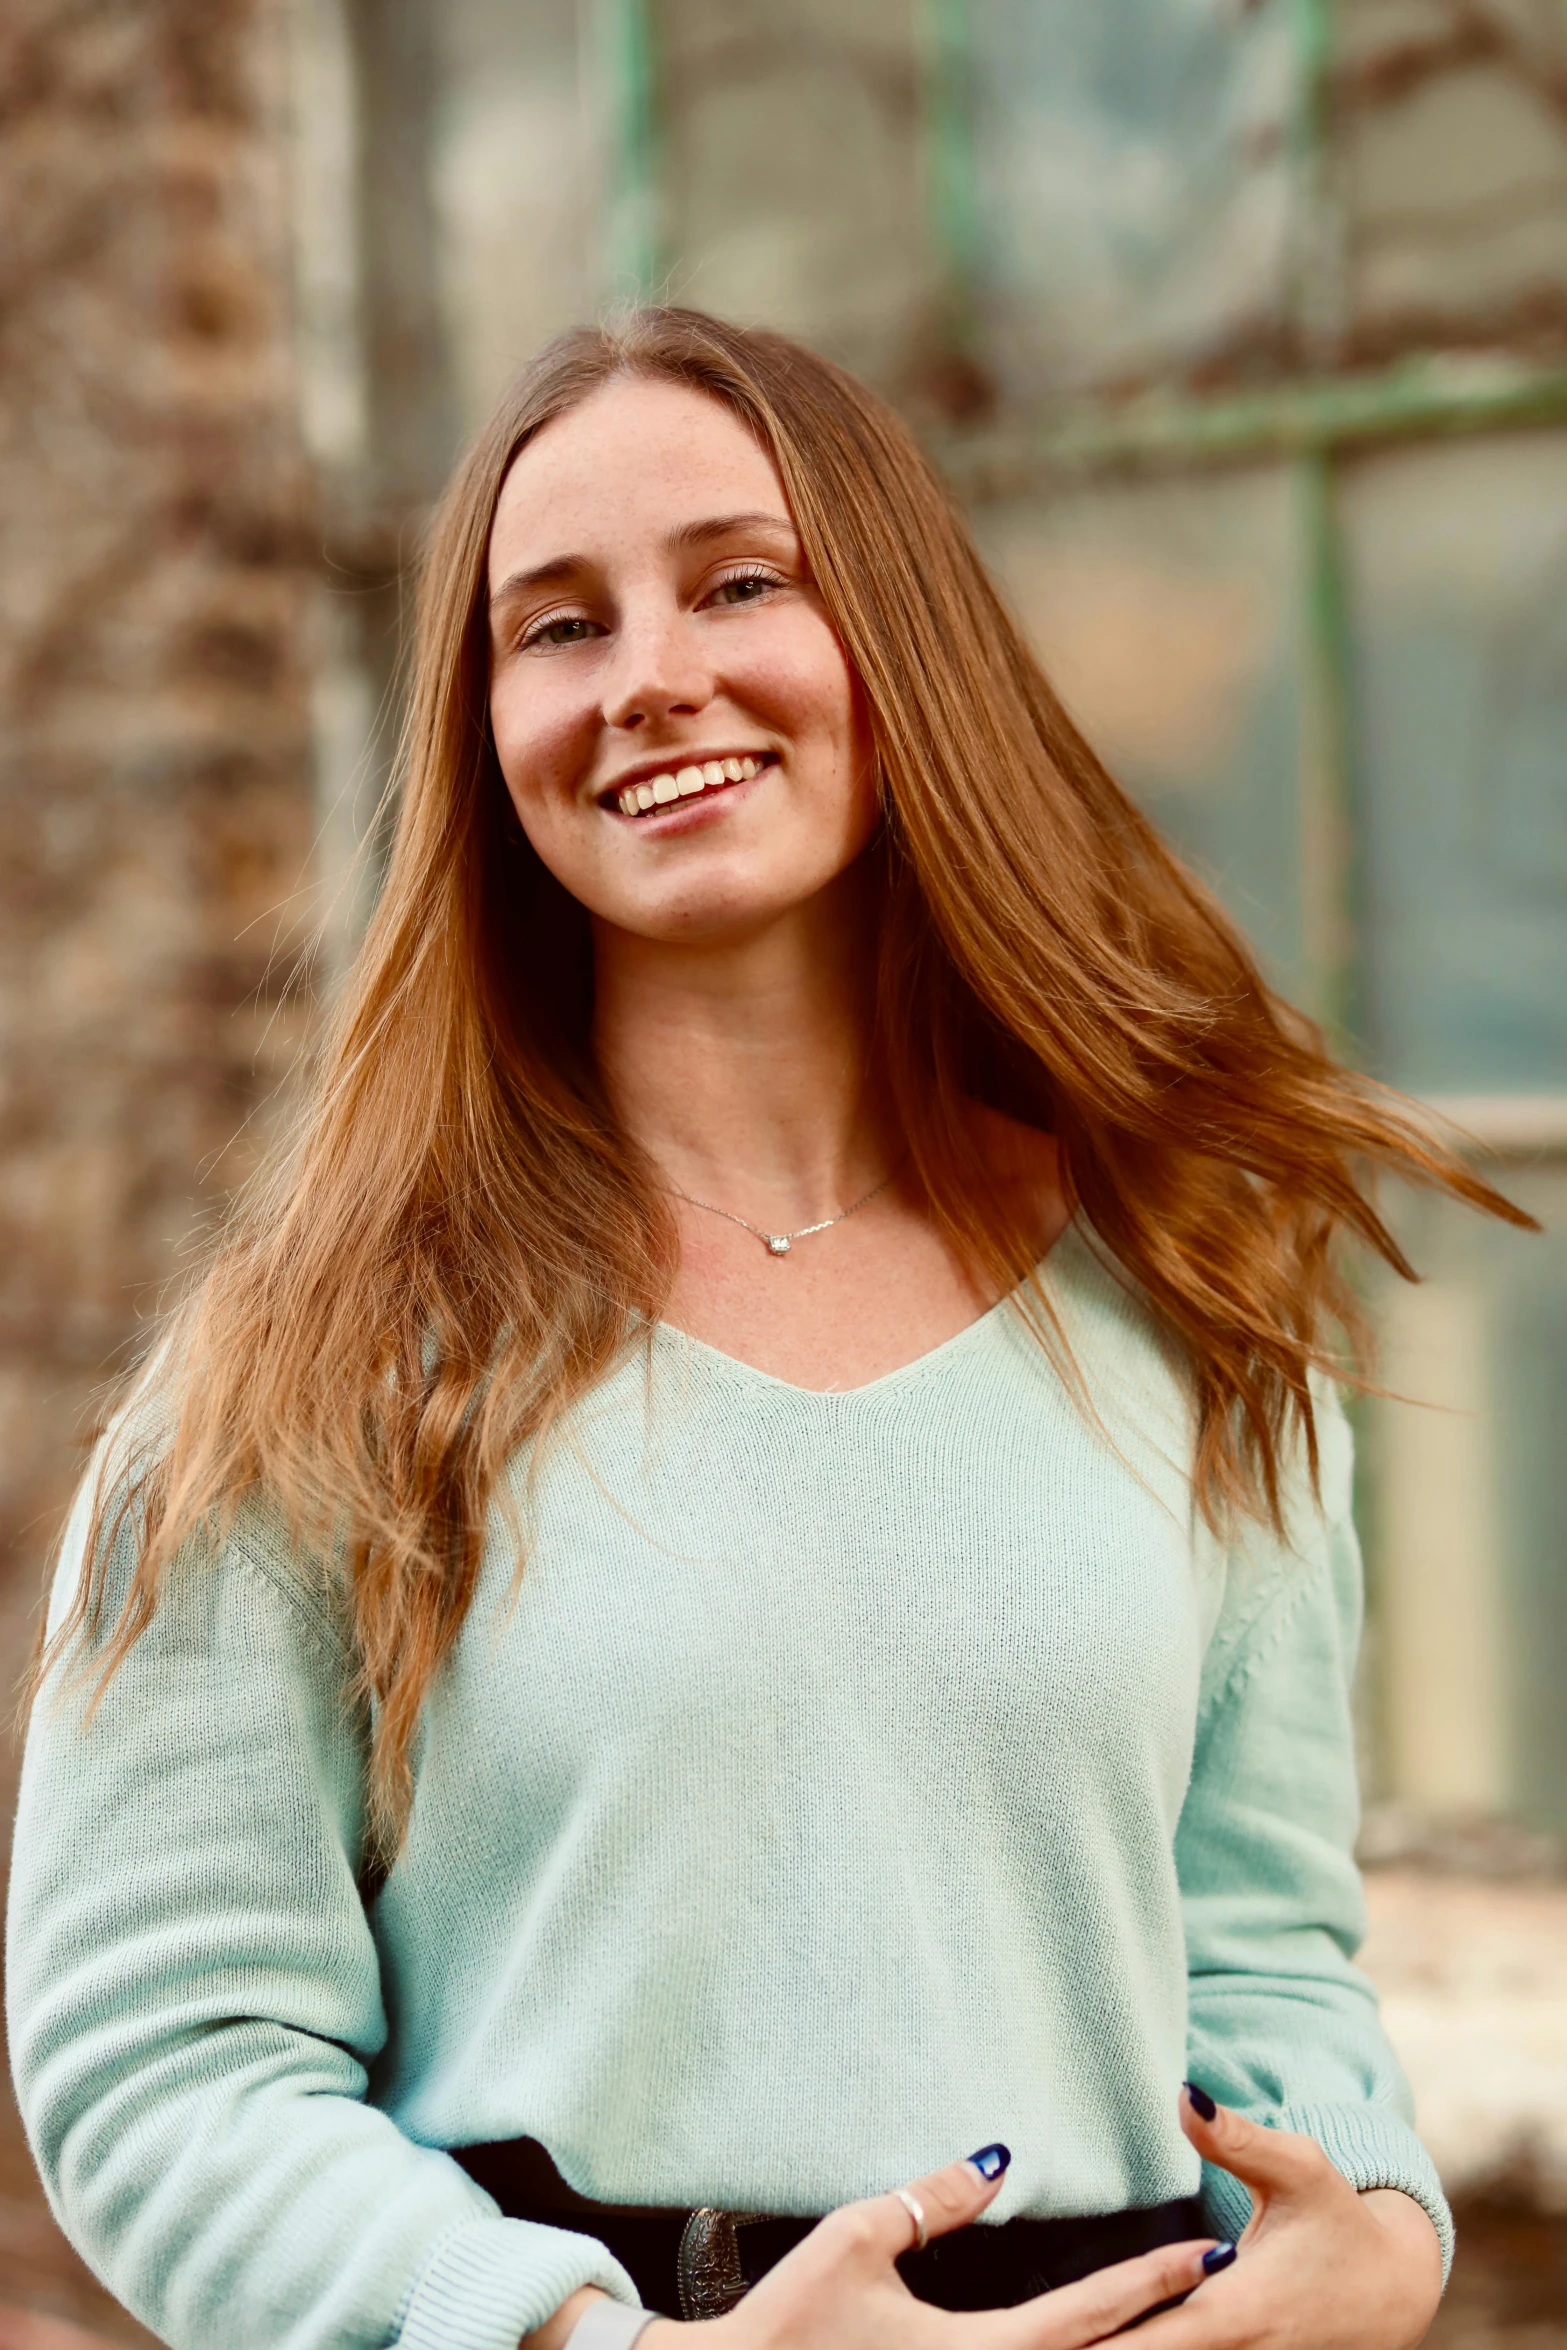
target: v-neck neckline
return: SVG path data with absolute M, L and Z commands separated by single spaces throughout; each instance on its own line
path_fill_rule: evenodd
M 871 1379 L 843 1387 L 811 1387 L 781 1377 L 672 1324 L 660 1320 L 653 1333 L 657 1341 L 674 1344 L 725 1369 L 731 1376 L 797 1397 L 828 1402 L 868 1398 L 923 1375 L 975 1341 L 1002 1317 L 1014 1313 L 1026 1289 L 1057 1261 L 1064 1249 L 1084 1249 L 1077 1216 L 1071 1217 L 1026 1278 L 947 1338 Z

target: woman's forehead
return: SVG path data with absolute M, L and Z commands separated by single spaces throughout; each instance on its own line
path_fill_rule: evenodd
M 788 522 L 789 507 L 773 461 L 739 417 L 721 402 L 688 386 L 660 380 L 616 378 L 543 428 L 515 460 L 502 486 L 491 534 L 491 581 L 520 564 L 554 560 L 568 553 L 594 554 L 650 531 L 664 538 L 681 524 L 719 513 L 763 512 Z

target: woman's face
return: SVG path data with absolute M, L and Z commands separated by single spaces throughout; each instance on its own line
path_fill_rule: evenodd
M 620 379 L 544 428 L 513 464 L 500 495 L 489 550 L 492 726 L 501 768 L 523 829 L 546 866 L 600 922 L 648 939 L 712 943 L 753 934 L 814 898 L 858 857 L 877 824 L 874 759 L 857 684 L 808 574 L 774 464 L 729 410 L 703 394 L 663 381 Z

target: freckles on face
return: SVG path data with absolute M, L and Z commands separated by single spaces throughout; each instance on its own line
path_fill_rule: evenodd
M 649 935 L 711 931 L 774 914 L 815 894 L 861 852 L 877 821 L 874 767 L 862 697 L 805 563 L 774 463 L 727 407 L 682 385 L 614 380 L 543 430 L 514 463 L 499 497 L 489 553 L 492 729 L 503 777 L 529 841 L 566 888 L 601 919 Z

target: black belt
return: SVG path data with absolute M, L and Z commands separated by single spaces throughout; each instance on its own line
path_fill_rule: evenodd
M 598 2238 L 628 2272 L 646 2308 L 692 2320 L 721 2315 L 811 2231 L 813 2218 L 608 2204 L 580 2196 L 560 2175 L 543 2145 L 525 2138 L 453 2149 L 454 2157 L 508 2216 L 571 2229 Z M 1007 2308 L 1141 2253 L 1208 2234 L 1199 2200 L 1187 2197 L 1152 2207 L 1074 2218 L 1012 2220 L 997 2226 L 975 2226 L 941 2237 L 898 2261 L 898 2269 L 915 2297 L 951 2312 Z

